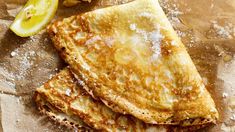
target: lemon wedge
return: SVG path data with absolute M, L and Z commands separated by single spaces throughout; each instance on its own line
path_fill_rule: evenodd
M 16 17 L 14 21 L 11 25 L 10 28 L 13 32 L 19 36 L 24 37 L 32 36 L 33 35 L 37 33 L 46 26 L 46 25 L 54 16 L 58 7 L 58 0 L 28 0 L 28 1 L 24 7 L 19 13 Z

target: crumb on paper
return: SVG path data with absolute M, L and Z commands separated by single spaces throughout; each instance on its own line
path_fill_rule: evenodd
M 14 57 L 18 54 L 14 51 L 11 52 L 11 57 Z
M 54 75 L 52 74 L 50 74 L 49 77 L 49 79 L 52 79 Z
M 228 97 L 228 93 L 225 93 L 225 91 L 222 95 L 223 98 L 227 98 Z
M 234 57 L 228 54 L 225 54 L 223 58 L 224 62 L 230 62 L 233 58 Z
M 16 121 L 17 123 L 20 122 L 20 119 L 17 119 Z
M 17 99 L 17 104 L 21 103 L 20 102 L 20 98 Z
M 232 114 L 233 115 L 229 118 L 233 121 L 235 121 L 235 114 Z
M 30 42 L 36 42 L 37 40 L 36 36 L 30 36 L 29 39 L 30 37 Z

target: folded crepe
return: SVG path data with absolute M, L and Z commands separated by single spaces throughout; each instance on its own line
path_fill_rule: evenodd
M 215 122 L 218 117 L 214 102 L 206 88 L 196 68 L 181 41 L 173 29 L 157 0 L 137 0 L 126 4 L 100 9 L 64 19 L 56 22 L 48 27 L 48 31 L 53 41 L 56 48 L 60 53 L 62 57 L 70 66 L 75 76 L 80 82 L 89 94 L 96 99 L 102 101 L 114 111 L 132 115 L 146 123 L 188 126 L 207 124 Z
M 94 128 L 95 130 L 110 131 L 164 131 L 164 127 L 144 123 L 144 122 L 137 119 L 132 116 L 128 115 L 124 115 L 117 113 L 113 112 L 111 109 L 106 106 L 101 102 L 95 100 L 79 85 L 77 80 L 73 76 L 71 72 L 66 68 L 59 73 L 46 83 L 42 86 L 36 90 L 35 101 L 40 111 L 48 116 L 54 120 L 72 128 L 76 128 L 80 130 L 93 130 L 90 128 Z
M 93 129 L 91 128 L 82 121 L 82 119 L 77 116 L 70 113 L 65 113 L 58 109 L 49 102 L 45 101 L 47 100 L 42 97 L 44 96 L 39 94 L 41 93 L 37 92 L 36 92 L 34 96 L 34 99 L 38 109 L 40 112 L 40 113 L 45 115 L 57 123 L 59 123 L 59 124 L 67 127 L 68 128 L 76 130 L 85 131 L 89 130 L 90 131 Z

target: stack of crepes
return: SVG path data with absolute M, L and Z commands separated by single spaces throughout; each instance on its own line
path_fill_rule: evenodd
M 206 88 L 198 72 L 184 46 L 172 27 L 157 0 L 136 0 L 126 4 L 100 9 L 63 19 L 48 26 L 48 32 L 55 46 L 62 58 L 69 66 L 64 69 L 54 77 L 42 86 L 36 90 L 35 99 L 37 105 L 40 111 L 60 123 L 83 131 L 89 130 L 114 131 L 156 131 L 165 130 L 163 126 L 168 128 L 174 126 L 179 127 L 183 130 L 194 130 L 215 123 L 218 118 L 218 114 L 214 102 Z

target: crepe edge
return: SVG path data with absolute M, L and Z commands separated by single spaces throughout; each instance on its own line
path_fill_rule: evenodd
M 36 91 L 33 98 L 36 104 L 37 109 L 38 109 L 40 114 L 44 115 L 52 121 L 59 124 L 59 125 L 64 126 L 69 129 L 72 130 L 80 132 L 87 132 L 93 130 L 90 128 L 84 123 L 80 121 L 75 121 L 77 120 L 73 119 L 68 115 L 67 115 L 63 112 L 62 112 L 58 109 L 53 106 L 48 102 Z M 59 114 L 61 114 L 65 117 L 59 117 Z

